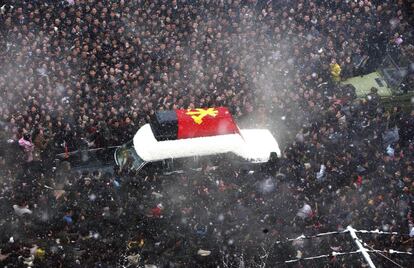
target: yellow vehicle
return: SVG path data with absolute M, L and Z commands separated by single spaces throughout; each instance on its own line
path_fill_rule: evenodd
M 370 73 L 349 78 L 339 83 L 343 86 L 351 85 L 354 87 L 357 98 L 364 98 L 371 93 L 372 88 L 377 88 L 377 93 L 381 98 L 382 103 L 387 106 L 397 105 L 408 107 L 413 107 L 414 99 L 414 53 L 407 51 L 392 51 L 388 50 L 386 55 L 377 69 Z

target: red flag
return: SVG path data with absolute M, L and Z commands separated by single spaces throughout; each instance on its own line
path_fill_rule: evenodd
M 175 110 L 177 116 L 178 124 L 178 129 L 177 138 L 181 139 L 210 136 L 239 133 L 239 130 L 230 113 L 227 108 L 223 107 L 216 107 L 218 108 L 183 109 L 179 110 Z

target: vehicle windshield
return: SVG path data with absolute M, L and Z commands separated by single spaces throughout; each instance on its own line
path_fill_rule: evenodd
M 126 169 L 124 168 L 131 169 L 137 171 L 145 164 L 145 161 L 141 159 L 137 153 L 136 153 L 132 140 L 131 141 L 127 143 L 116 149 L 115 154 L 115 160 L 121 170 Z

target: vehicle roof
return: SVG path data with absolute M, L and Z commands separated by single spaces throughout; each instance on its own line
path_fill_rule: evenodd
M 277 142 L 268 129 L 246 129 L 240 130 L 241 135 L 237 134 L 232 134 L 204 137 L 176 140 L 157 141 L 149 124 L 145 124 L 138 130 L 133 139 L 134 148 L 139 156 L 145 161 L 149 162 L 162 160 L 172 158 L 182 158 L 196 156 L 212 155 L 231 152 L 247 160 L 254 162 L 264 162 L 269 161 L 270 153 L 275 152 L 280 156 L 280 150 Z
M 358 98 L 363 98 L 367 96 L 367 95 L 371 93 L 371 88 L 374 87 L 378 89 L 378 95 L 382 97 L 392 97 L 392 91 L 390 87 L 388 87 L 387 83 L 384 79 L 379 72 L 374 72 L 367 75 L 353 77 L 341 82 L 342 85 L 352 84 L 355 88 L 356 94 Z M 380 84 L 377 82 L 383 82 Z

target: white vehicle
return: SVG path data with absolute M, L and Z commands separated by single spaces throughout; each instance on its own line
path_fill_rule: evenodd
M 176 134 L 170 132 L 174 125 L 178 125 L 178 130 L 182 126 L 189 128 L 193 127 L 186 122 L 170 120 L 172 111 L 167 111 L 162 115 L 158 114 L 153 123 L 143 125 L 134 136 L 133 140 L 117 148 L 114 154 L 116 164 L 122 169 L 128 168 L 138 172 L 144 169 L 149 170 L 162 170 L 162 172 L 179 172 L 186 168 L 199 168 L 208 161 L 210 165 L 219 165 L 224 162 L 242 164 L 259 164 L 266 163 L 274 157 L 282 155 L 277 142 L 269 130 L 265 129 L 245 129 L 241 130 L 234 128 L 235 124 L 232 120 L 231 131 L 228 126 L 216 136 L 217 130 L 208 131 L 208 134 L 204 128 L 203 133 L 209 135 L 201 136 L 193 133 L 189 137 L 178 139 Z M 221 111 L 220 109 L 214 119 L 214 125 L 218 121 L 217 128 L 223 128 L 221 122 L 230 120 L 228 115 L 218 118 Z M 169 137 L 165 138 L 166 134 L 158 130 L 167 128 Z M 177 135 L 183 135 L 186 129 Z M 214 128 L 215 126 L 210 123 L 209 127 Z M 170 115 L 165 116 L 165 113 L 170 113 Z M 166 118 L 167 116 L 168 120 L 162 120 Z M 183 111 L 190 113 L 188 110 Z

